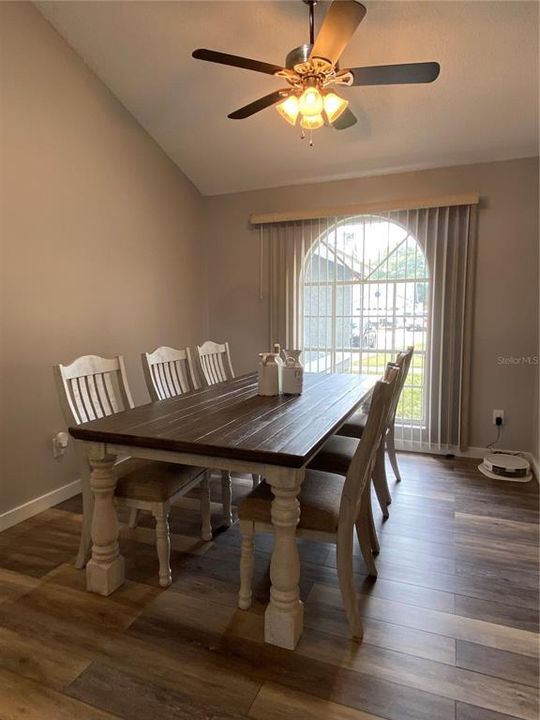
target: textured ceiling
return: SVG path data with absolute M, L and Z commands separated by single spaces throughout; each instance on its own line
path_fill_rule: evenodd
M 281 86 L 274 77 L 193 60 L 190 52 L 200 46 L 281 64 L 289 50 L 307 41 L 307 7 L 299 0 L 284 2 L 235 1 L 201 2 L 37 2 L 38 8 L 205 195 L 411 169 L 538 155 L 538 4 L 534 2 L 477 1 L 467 2 L 366 2 L 367 14 L 342 58 L 341 67 L 435 60 L 441 62 L 441 77 L 432 85 L 354 88 L 344 90 L 360 122 L 345 132 L 326 127 L 314 133 L 314 149 L 271 108 L 243 121 L 227 120 L 227 113 Z M 316 9 L 316 28 L 328 5 L 321 2 Z

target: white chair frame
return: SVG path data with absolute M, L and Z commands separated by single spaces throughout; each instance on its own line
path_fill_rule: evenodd
M 409 371 L 412 361 L 414 353 L 414 346 L 408 346 L 406 351 L 398 354 L 396 359 L 395 364 L 401 367 L 401 376 L 399 382 L 399 390 L 396 394 L 396 399 L 392 409 L 385 440 L 386 449 L 397 483 L 402 481 L 397 460 L 395 445 L 395 418 L 398 405 Z
M 377 497 L 384 519 L 389 517 L 388 507 L 391 503 L 391 496 L 386 473 L 384 453 L 386 448 L 397 482 L 401 482 L 395 447 L 395 418 L 399 401 L 412 359 L 414 347 L 410 345 L 405 352 L 399 352 L 394 362 L 388 363 L 387 367 L 392 365 L 400 369 L 394 396 L 391 403 L 384 440 L 379 446 L 373 472 L 373 482 Z M 347 432 L 347 424 L 336 433 L 336 434 L 351 437 L 357 437 L 357 435 Z M 369 411 L 370 398 L 363 406 L 362 415 Z
M 201 345 L 196 345 L 197 358 L 199 367 L 206 385 L 209 386 L 235 378 L 231 360 L 229 346 L 228 342 L 218 343 L 208 340 Z
M 398 375 L 398 370 L 393 368 L 386 372 L 385 380 L 376 383 L 363 438 L 359 443 L 344 482 L 339 511 L 338 529 L 336 533 L 297 528 L 296 533 L 298 537 L 321 542 L 335 544 L 337 548 L 337 571 L 343 602 L 353 639 L 360 640 L 363 634 L 354 584 L 353 561 L 353 529 L 355 528 L 359 543 L 369 574 L 376 577 L 377 571 L 373 558 L 369 524 L 368 520 L 370 481 L 377 449 L 382 441 L 391 401 Z M 254 534 L 259 533 L 273 533 L 273 524 L 240 519 L 240 528 L 242 537 L 240 569 L 240 586 L 238 605 L 241 610 L 251 607 L 252 593 L 251 589 L 254 563 Z
M 92 355 L 80 357 L 68 365 L 58 364 L 53 368 L 61 406 L 67 425 L 74 425 L 111 415 L 134 406 L 128 383 L 123 357 L 119 356 L 109 359 Z M 204 471 L 187 483 L 175 494 L 164 502 L 150 501 L 125 497 L 115 497 L 116 504 L 130 510 L 129 527 L 135 528 L 139 511 L 144 510 L 152 513 L 156 522 L 156 546 L 159 562 L 159 579 L 162 586 L 168 586 L 172 579 L 170 565 L 170 540 L 168 520 L 170 505 L 197 485 L 201 486 L 200 502 L 202 527 L 201 536 L 204 541 L 210 541 L 212 537 L 209 485 L 209 472 Z M 83 521 L 79 549 L 75 564 L 79 568 L 83 568 L 90 556 L 91 544 L 91 527 L 94 505 L 94 499 L 90 487 L 90 466 L 82 443 L 75 441 L 80 464 L 83 504 Z M 126 456 L 118 461 L 116 467 L 119 477 L 123 477 L 135 469 L 139 463 Z
M 152 401 L 162 400 L 184 394 L 195 388 L 191 366 L 190 357 L 186 348 L 181 350 L 166 346 L 162 346 L 150 353 L 142 353 L 142 362 L 146 385 Z

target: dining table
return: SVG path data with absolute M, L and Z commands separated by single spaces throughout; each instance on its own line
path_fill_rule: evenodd
M 87 590 L 104 595 L 112 594 L 124 581 L 124 558 L 120 555 L 118 541 L 119 525 L 114 502 L 116 481 L 115 464 L 119 455 L 240 473 L 257 474 L 270 484 L 273 495 L 271 518 L 274 530 L 274 541 L 270 567 L 271 588 L 269 602 L 265 612 L 265 642 L 293 650 L 303 631 L 303 606 L 299 594 L 300 563 L 296 541 L 296 528 L 300 515 L 299 493 L 307 465 L 324 443 L 369 396 L 377 379 L 376 375 L 328 373 L 305 373 L 302 395 L 259 396 L 257 374 L 251 373 L 230 380 L 164 400 L 154 402 L 69 428 L 70 434 L 84 445 L 91 468 L 90 484 L 94 500 L 92 523 L 92 555 L 86 566 Z

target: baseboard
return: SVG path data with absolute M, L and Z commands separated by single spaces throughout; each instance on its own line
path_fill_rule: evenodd
M 81 481 L 78 479 L 74 481 L 12 509 L 0 514 L 0 532 L 13 526 L 76 495 L 81 492 Z

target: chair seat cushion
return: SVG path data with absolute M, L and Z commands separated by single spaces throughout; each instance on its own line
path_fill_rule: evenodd
M 359 444 L 359 440 L 348 437 L 334 435 L 326 441 L 309 464 L 308 468 L 341 475 L 346 475 L 353 457 Z
M 337 532 L 340 502 L 344 483 L 343 478 L 338 475 L 307 469 L 299 497 L 300 505 L 300 519 L 298 527 L 304 529 L 333 533 Z M 270 486 L 263 481 L 241 502 L 238 512 L 239 519 L 270 524 L 271 520 L 271 506 L 273 495 Z
M 119 477 L 114 494 L 119 497 L 152 502 L 166 502 L 185 487 L 189 486 L 193 480 L 204 473 L 204 469 L 196 467 L 164 462 L 147 461 L 132 463 L 135 468 L 127 472 L 128 467 L 122 468 L 123 463 L 119 463 Z M 126 464 L 132 461 L 128 460 Z
M 353 414 L 341 427 L 337 432 L 337 435 L 360 439 L 364 431 L 367 420 L 367 416 L 362 407 L 362 409 Z

